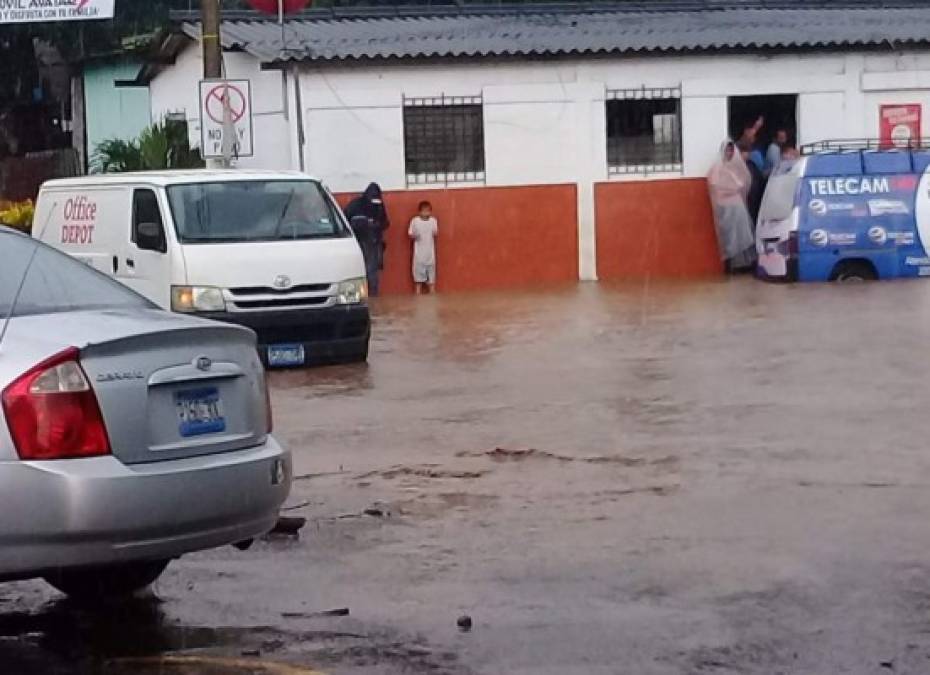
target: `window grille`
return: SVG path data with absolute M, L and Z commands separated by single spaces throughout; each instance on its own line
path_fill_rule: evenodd
M 449 96 L 442 95 L 434 97 L 403 98 L 404 150 L 407 185 L 485 182 L 485 163 L 483 113 L 483 100 L 481 96 Z
M 682 171 L 681 126 L 681 87 L 657 88 L 642 87 L 635 89 L 619 89 L 606 91 L 607 145 L 608 171 L 610 175 L 650 174 Z

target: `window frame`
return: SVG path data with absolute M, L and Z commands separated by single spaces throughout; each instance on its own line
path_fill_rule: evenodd
M 164 214 L 159 197 L 158 192 L 154 187 L 141 186 L 132 188 L 131 205 L 132 211 L 130 241 L 141 250 L 153 250 L 160 253 L 167 253 L 167 238 Z M 154 205 L 157 211 L 158 219 L 156 223 L 159 227 L 160 233 L 159 246 L 154 249 L 144 249 L 138 245 L 138 227 L 141 223 L 146 221 L 140 219 L 137 198 L 142 193 L 150 193 L 154 201 Z
M 402 96 L 403 157 L 405 181 L 407 188 L 412 187 L 433 185 L 446 186 L 453 184 L 486 184 L 486 137 L 484 125 L 484 103 L 482 94 L 467 96 L 448 96 L 443 93 L 437 96 L 414 97 Z M 479 135 L 475 142 L 480 144 L 480 169 L 461 171 L 450 170 L 440 171 L 414 172 L 408 171 L 408 153 L 410 146 L 408 139 L 408 126 L 406 114 L 407 109 L 445 109 L 459 107 L 475 107 L 479 108 L 480 120 Z
M 657 174 L 683 174 L 683 125 L 681 85 L 667 87 L 649 87 L 605 89 L 605 143 L 608 177 L 637 176 L 647 176 Z M 610 144 L 611 140 L 610 129 L 609 104 L 614 101 L 674 101 L 676 105 L 675 117 L 677 124 L 677 144 L 668 144 L 676 148 L 678 162 L 620 163 L 611 161 Z

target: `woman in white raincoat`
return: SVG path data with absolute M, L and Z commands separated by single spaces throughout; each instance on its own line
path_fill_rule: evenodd
M 721 259 L 725 261 L 728 272 L 750 266 L 755 258 L 755 246 L 752 224 L 747 205 L 747 197 L 751 184 L 751 176 L 743 159 L 734 142 L 727 140 L 721 145 L 720 156 L 707 176 L 714 214 Z

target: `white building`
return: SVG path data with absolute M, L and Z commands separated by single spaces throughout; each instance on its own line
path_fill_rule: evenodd
M 922 0 L 865 3 L 860 0 L 647 0 L 635 3 L 568 8 L 532 6 L 311 11 L 288 21 L 283 32 L 273 19 L 250 14 L 227 14 L 222 29 L 226 75 L 252 81 L 255 152 L 237 161 L 242 167 L 303 168 L 323 179 L 335 193 L 357 193 L 373 180 L 386 189 L 394 222 L 410 219 L 421 197 L 432 201 L 442 225 L 440 282 L 448 288 L 473 288 L 577 279 L 707 275 L 719 272 L 713 228 L 703 179 L 724 139 L 761 114 L 768 120 L 762 136 L 784 125 L 800 145 L 826 139 L 879 137 L 884 109 L 906 103 L 910 113 L 930 107 L 930 5 Z M 139 76 L 150 85 L 153 116 L 184 115 L 195 143 L 200 144 L 198 84 L 202 71 L 200 29 L 193 16 L 177 16 L 154 61 Z M 408 261 L 402 227 L 393 228 L 386 287 L 405 289 Z M 919 133 L 926 136 L 930 118 L 922 114 Z

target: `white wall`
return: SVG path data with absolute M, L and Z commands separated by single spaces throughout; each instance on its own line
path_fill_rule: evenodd
M 250 79 L 252 92 L 254 156 L 237 159 L 236 165 L 245 168 L 290 168 L 289 158 L 282 164 L 282 153 L 289 145 L 289 124 L 285 116 L 285 105 L 281 73 L 277 71 L 262 71 L 257 60 L 243 53 L 224 53 L 225 72 L 230 79 Z M 199 47 L 191 45 L 179 55 L 175 64 L 157 76 L 150 84 L 153 120 L 172 113 L 183 113 L 188 121 L 191 144 L 200 146 L 199 82 L 203 77 L 202 53 Z
M 486 185 L 509 185 L 577 183 L 581 278 L 595 279 L 593 182 L 705 176 L 727 132 L 728 97 L 736 95 L 798 94 L 798 143 L 834 138 L 877 136 L 879 106 L 883 103 L 924 103 L 924 132 L 930 136 L 930 51 L 891 54 L 725 55 L 578 58 L 540 61 L 419 62 L 300 66 L 298 85 L 290 75 L 290 95 L 284 100 L 280 73 L 260 70 L 255 59 L 240 53 L 225 55 L 229 76 L 253 79 L 256 156 L 239 165 L 272 168 L 295 168 L 299 165 L 294 88 L 299 86 L 306 140 L 302 155 L 308 171 L 321 177 L 335 191 L 358 191 L 373 179 L 387 189 L 404 189 L 403 96 L 484 96 Z M 608 89 L 682 87 L 682 175 L 607 177 L 605 95 Z M 191 48 L 152 83 L 153 115 L 184 109 L 198 138 L 197 85 L 202 67 L 198 48 Z
M 862 93 L 861 78 L 868 69 L 926 67 L 930 79 L 930 53 L 893 58 L 843 54 L 766 56 L 738 55 L 568 59 L 553 61 L 440 64 L 413 63 L 315 67 L 303 70 L 303 87 L 310 143 L 310 166 L 337 190 L 354 189 L 376 172 L 386 187 L 404 188 L 402 109 L 402 96 L 484 95 L 486 179 L 492 185 L 577 182 L 579 174 L 607 180 L 604 94 L 607 89 L 682 86 L 684 176 L 705 175 L 727 133 L 728 97 L 733 95 L 798 94 L 799 143 L 840 136 L 861 136 L 872 127 L 865 106 L 873 104 Z M 588 165 L 580 172 L 576 157 L 579 140 L 576 104 L 589 105 L 592 91 L 597 112 L 589 117 L 592 151 L 581 161 Z M 615 180 L 641 180 L 646 177 L 631 176 Z M 880 79 L 888 75 L 880 71 L 871 75 Z M 675 177 L 661 174 L 647 179 Z
M 335 191 L 354 190 L 374 177 L 389 189 L 404 188 L 402 96 L 484 96 L 486 183 L 493 185 L 576 182 L 581 175 L 606 180 L 606 125 L 604 117 L 604 93 L 607 89 L 682 86 L 682 139 L 685 176 L 704 176 L 727 132 L 727 97 L 735 95 L 798 93 L 798 140 L 801 144 L 825 138 L 875 136 L 878 132 L 878 106 L 883 103 L 930 101 L 930 52 L 910 52 L 890 55 L 852 54 L 755 56 L 745 55 L 565 59 L 552 61 L 343 65 L 302 68 L 300 75 L 306 143 L 303 154 L 309 170 L 323 177 Z M 256 157 L 239 161 L 245 167 L 296 168 L 296 130 L 287 114 L 280 72 L 261 70 L 256 60 L 244 53 L 225 54 L 228 76 L 253 80 Z M 183 110 L 191 124 L 192 137 L 200 142 L 197 85 L 203 67 L 199 48 L 191 47 L 151 83 L 153 117 Z M 587 152 L 579 158 L 579 124 L 591 124 L 583 133 Z M 924 113 L 925 124 L 930 125 L 930 109 Z M 579 104 L 586 110 L 579 119 Z

